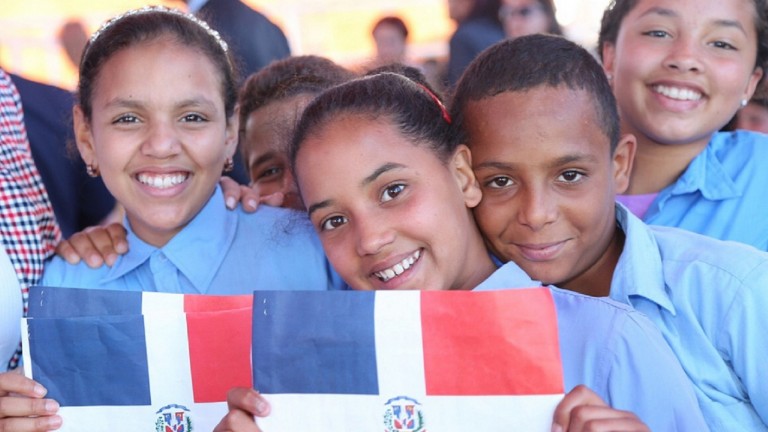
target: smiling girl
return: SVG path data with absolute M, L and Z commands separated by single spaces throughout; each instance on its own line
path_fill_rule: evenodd
M 750 99 L 763 76 L 768 55 L 768 6 L 765 0 L 617 0 L 605 11 L 600 34 L 599 49 L 619 106 L 622 131 L 637 136 L 638 148 L 627 194 L 619 199 L 649 224 L 680 227 L 721 239 L 742 241 L 763 250 L 768 250 L 768 221 L 764 190 L 768 180 L 768 171 L 762 166 L 768 158 L 768 137 L 750 132 L 718 132 Z
M 318 240 L 300 213 L 268 207 L 255 214 L 227 211 L 217 183 L 223 170 L 230 168 L 237 143 L 236 76 L 227 45 L 216 32 L 195 17 L 163 7 L 149 7 L 128 12 L 107 22 L 91 38 L 80 65 L 79 102 L 73 111 L 77 147 L 92 176 L 100 173 L 111 193 L 125 209 L 130 251 L 116 260 L 114 266 L 90 269 L 83 263 L 71 266 L 58 257 L 46 267 L 43 285 L 210 294 L 250 293 L 255 289 L 328 289 L 343 286 L 324 258 Z

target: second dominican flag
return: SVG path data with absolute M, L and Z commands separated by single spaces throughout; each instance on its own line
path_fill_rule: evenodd
M 476 292 L 320 292 L 316 293 L 258 292 L 254 293 L 253 338 L 254 386 L 268 396 L 274 407 L 270 416 L 259 421 L 264 430 L 302 430 L 467 431 L 550 430 L 553 408 L 564 393 L 558 342 L 556 318 L 549 290 L 543 288 L 508 291 Z

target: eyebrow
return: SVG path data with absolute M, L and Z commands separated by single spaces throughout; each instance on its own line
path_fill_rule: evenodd
M 547 165 L 549 166 L 547 167 L 554 168 L 576 162 L 596 162 L 597 158 L 590 154 L 570 154 L 557 158 Z M 487 161 L 477 165 L 472 169 L 477 170 L 490 168 L 500 170 L 513 170 L 517 167 L 518 163 L 513 163 L 497 161 Z
M 309 218 L 316 211 L 323 208 L 330 206 L 333 202 L 333 200 L 326 200 L 313 204 L 309 206 L 307 211 Z
M 659 15 L 667 17 L 673 17 L 675 18 L 680 16 L 679 13 L 671 9 L 659 7 L 652 7 L 639 16 L 642 17 L 649 15 Z M 746 30 L 740 22 L 736 20 L 719 19 L 714 21 L 714 24 L 719 27 L 729 27 L 736 28 L 746 35 Z
M 386 163 L 375 170 L 361 181 L 361 186 L 365 186 L 373 182 L 383 174 L 391 170 L 405 168 L 406 166 L 402 164 L 389 162 L 391 163 Z M 333 204 L 333 200 L 329 199 L 308 206 L 307 212 L 310 217 L 316 211 L 329 206 Z
M 118 97 L 107 102 L 106 107 L 122 107 L 134 109 L 144 107 L 145 103 L 139 100 Z M 181 108 L 191 106 L 205 106 L 212 109 L 215 109 L 215 103 L 207 98 L 201 97 L 194 97 L 196 98 L 191 98 L 180 101 L 174 105 L 177 108 Z
M 276 154 L 274 151 L 270 151 L 258 157 L 252 164 L 252 166 L 257 166 L 271 159 L 272 159 L 276 158 Z
M 386 163 L 378 168 L 371 174 L 361 181 L 361 186 L 366 186 L 374 181 L 383 174 L 394 169 L 398 169 L 405 168 L 405 165 L 397 163 L 389 162 L 391 163 Z

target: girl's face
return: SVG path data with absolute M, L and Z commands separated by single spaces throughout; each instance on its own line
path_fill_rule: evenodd
M 306 139 L 296 161 L 298 184 L 312 222 L 318 232 L 329 260 L 342 277 L 355 289 L 472 289 L 489 275 L 494 268 L 469 210 L 481 200 L 479 187 L 471 170 L 469 151 L 462 145 L 446 163 L 425 145 L 415 145 L 387 121 L 359 116 L 345 116 L 336 119 Z
M 757 47 L 754 4 L 752 0 L 639 0 L 636 6 L 623 19 L 615 45 L 607 44 L 603 51 L 605 70 L 611 77 L 622 120 L 623 131 L 637 136 L 640 143 L 651 142 L 662 144 L 691 144 L 706 145 L 712 134 L 728 122 L 738 109 L 741 100 L 750 98 L 763 71 L 755 66 Z
M 293 208 L 299 210 L 305 210 L 298 193 L 295 181 L 291 173 L 287 148 L 297 121 L 305 107 L 312 99 L 312 95 L 298 95 L 292 97 L 272 102 L 252 112 L 247 118 L 244 131 L 243 144 L 251 182 L 259 185 L 259 190 L 262 196 L 278 193 L 284 193 L 283 207 Z
M 155 246 L 163 246 L 198 213 L 210 197 L 220 177 L 224 163 L 235 152 L 237 126 L 236 115 L 227 122 L 218 70 L 205 56 L 168 38 L 164 37 L 118 51 L 104 64 L 94 87 L 92 117 L 89 123 L 77 107 L 74 113 L 77 144 L 84 162 L 98 167 L 107 187 L 124 208 L 132 228 L 141 239 Z

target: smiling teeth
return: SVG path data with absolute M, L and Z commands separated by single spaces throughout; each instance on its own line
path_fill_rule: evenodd
M 168 175 L 156 175 L 140 174 L 136 177 L 140 183 L 159 189 L 163 189 L 172 187 L 182 183 L 187 179 L 187 175 L 180 174 Z
M 400 262 L 389 268 L 381 271 L 375 272 L 374 275 L 382 281 L 386 282 L 391 279 L 402 274 L 406 270 L 410 268 L 420 257 L 420 250 L 418 250 L 410 256 L 404 259 Z
M 697 101 L 701 99 L 702 95 L 701 93 L 688 89 L 681 88 L 675 87 L 671 87 L 660 85 L 656 85 L 658 86 L 654 86 L 654 91 L 672 99 L 687 101 Z

